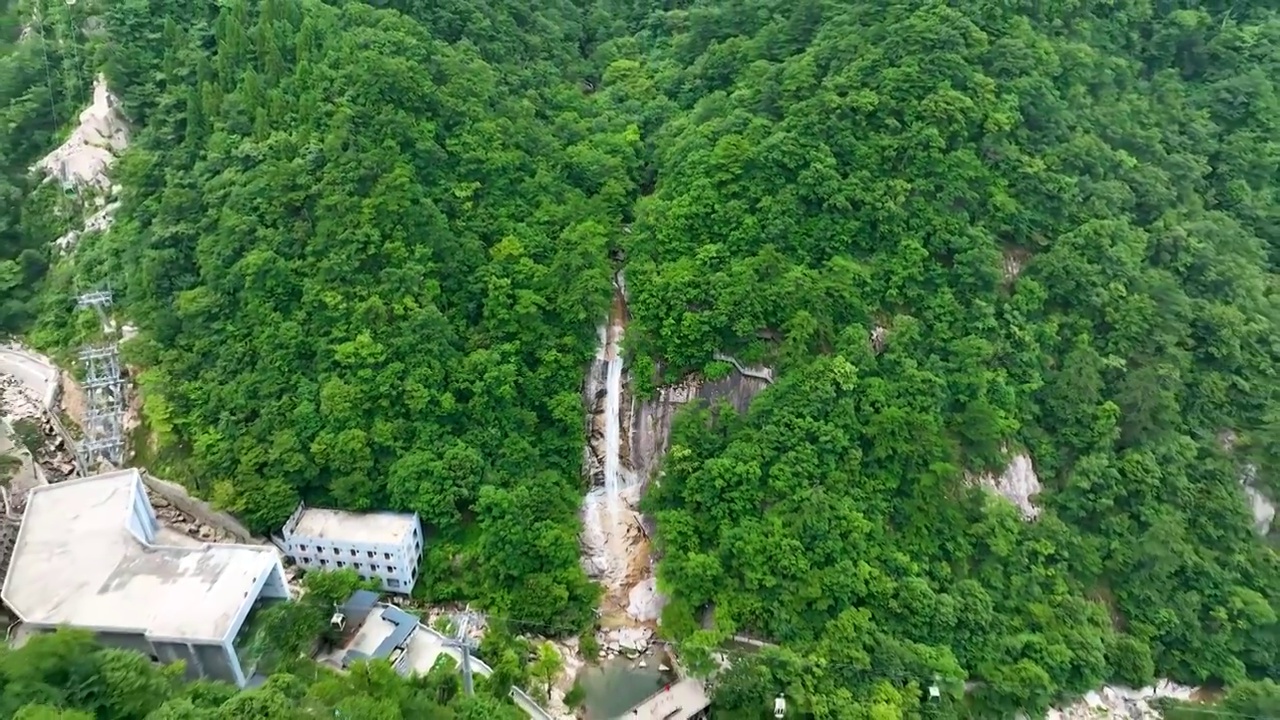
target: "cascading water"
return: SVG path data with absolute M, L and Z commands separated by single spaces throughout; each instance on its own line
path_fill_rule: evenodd
M 603 460 L 604 490 L 611 523 L 616 526 L 618 521 L 618 507 L 621 499 L 620 494 L 623 488 L 621 461 L 621 407 L 623 364 L 617 345 L 622 329 L 620 325 L 614 325 L 608 330 L 605 351 L 606 375 L 604 411 L 604 456 Z
M 628 424 L 624 415 L 624 398 L 626 381 L 620 344 L 624 333 L 626 311 L 623 281 L 619 273 L 613 306 L 607 325 L 601 329 L 601 343 L 587 383 L 587 400 L 591 409 L 589 439 L 585 463 L 593 484 L 584 501 L 584 566 L 591 576 L 601 581 L 606 590 L 606 605 L 609 609 L 623 611 L 627 608 L 629 587 L 640 582 L 649 572 L 647 542 L 633 506 L 637 500 L 639 486 L 636 475 L 626 465 Z

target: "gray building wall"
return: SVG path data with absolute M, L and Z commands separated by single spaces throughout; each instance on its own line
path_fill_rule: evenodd
M 155 656 L 163 663 L 182 661 L 186 663 L 185 673 L 187 680 L 195 680 L 203 678 L 219 680 L 234 684 L 239 684 L 237 671 L 238 661 L 231 657 L 222 645 L 211 644 L 182 643 L 157 641 L 153 644 Z
M 121 648 L 138 652 L 147 656 L 156 657 L 151 642 L 141 633 L 134 634 L 114 632 L 96 632 L 96 639 L 105 646 Z
M 139 541 L 149 544 L 154 543 L 159 527 L 158 520 L 145 492 L 145 488 L 139 478 L 134 484 L 132 501 L 129 514 L 126 519 L 126 526 Z
M 297 565 L 309 570 L 324 570 L 329 571 L 348 568 L 354 569 L 363 577 L 381 580 L 383 590 L 387 592 L 409 594 L 416 582 L 421 550 L 420 537 L 416 542 L 408 537 L 404 545 L 396 546 L 300 536 L 295 535 L 285 541 L 286 552 Z
M 383 592 L 409 594 L 416 583 L 422 548 L 422 526 L 415 515 L 412 532 L 406 535 L 401 543 L 394 545 L 361 542 L 357 539 L 318 538 L 293 533 L 289 523 L 284 528 L 279 546 L 294 563 L 307 570 L 321 570 L 330 571 L 348 568 L 355 569 L 363 578 L 381 580 Z

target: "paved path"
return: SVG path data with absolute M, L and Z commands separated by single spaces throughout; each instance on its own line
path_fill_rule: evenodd
M 732 356 L 716 351 L 713 355 L 714 360 L 731 363 L 738 372 L 744 376 L 754 378 L 769 384 L 774 383 L 774 372 L 772 368 L 766 367 L 746 367 L 742 363 Z
M 403 671 L 424 675 L 432 668 L 440 655 L 449 655 L 460 667 L 461 663 L 461 653 L 456 647 L 446 644 L 446 637 L 427 625 L 419 624 L 417 630 L 411 635 L 403 659 Z M 554 718 L 541 707 L 525 692 L 516 686 L 511 689 L 512 700 L 533 720 L 554 720 Z M 472 656 L 471 665 L 473 673 L 487 677 L 492 673 L 492 669 L 482 661 Z
M 634 708 L 629 715 L 625 715 L 618 720 L 634 718 L 638 720 L 690 720 L 709 707 L 710 701 L 703 683 L 693 678 L 687 678 L 655 694 Z
M 53 407 L 58 385 L 58 370 L 45 358 L 14 345 L 0 345 L 0 373 L 12 375 L 24 386 L 43 402 L 46 409 Z

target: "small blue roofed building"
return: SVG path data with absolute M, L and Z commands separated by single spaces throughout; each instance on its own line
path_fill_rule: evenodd
M 379 594 L 363 590 L 355 593 L 336 611 L 331 621 L 335 630 L 341 631 L 346 639 L 345 652 L 340 659 L 341 669 L 347 669 L 356 662 L 367 660 L 387 660 L 398 670 L 402 670 L 410 638 L 419 626 L 417 618 L 396 607 L 379 602 Z

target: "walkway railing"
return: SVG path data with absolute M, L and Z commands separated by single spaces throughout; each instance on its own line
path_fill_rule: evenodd
M 528 693 L 516 686 L 512 686 L 510 693 L 513 702 L 534 720 L 555 720 L 555 718 L 539 705 Z M 470 661 L 473 672 L 485 677 L 490 676 L 493 672 L 491 667 L 473 655 Z M 433 636 L 443 644 L 448 638 L 433 628 L 419 623 L 417 632 L 424 632 Z M 459 663 L 461 658 L 457 656 L 458 651 L 454 647 L 446 647 L 442 650 Z

